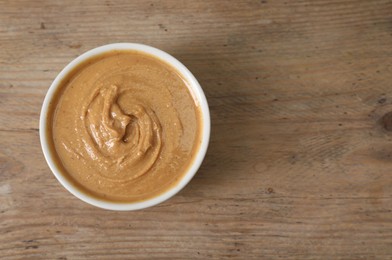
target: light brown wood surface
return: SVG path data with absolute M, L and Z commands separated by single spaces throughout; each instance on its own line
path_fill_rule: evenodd
M 338 259 L 392 259 L 392 118 L 383 116 L 392 111 L 392 1 L 353 1 L 349 0 L 315 1 L 265 0 L 261 1 L 0 1 L 0 259 L 7 259 Z M 149 209 L 133 212 L 115 212 L 102 210 L 83 203 L 66 191 L 52 175 L 41 152 L 38 126 L 40 109 L 46 92 L 55 76 L 73 58 L 92 48 L 114 42 L 136 42 L 148 44 L 169 52 L 183 62 L 198 78 L 208 98 L 212 120 L 212 131 L 210 147 L 204 163 L 196 176 L 185 189 L 169 201 Z

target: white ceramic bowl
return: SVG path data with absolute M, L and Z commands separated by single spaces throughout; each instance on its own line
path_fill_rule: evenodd
M 121 211 L 142 209 L 156 205 L 172 197 L 188 184 L 199 168 L 205 156 L 209 142 L 210 132 L 210 117 L 209 110 L 206 98 L 201 87 L 196 79 L 188 69 L 180 62 L 172 56 L 163 51 L 143 44 L 127 43 L 114 43 L 95 48 L 86 52 L 75 59 L 71 62 L 60 72 L 51 85 L 44 100 L 40 116 L 40 139 L 43 152 L 46 160 L 51 170 L 60 183 L 71 193 L 78 198 L 85 202 L 98 207 L 111 210 L 117 210 Z M 112 50 L 135 50 L 147 53 L 151 55 L 155 56 L 176 68 L 189 83 L 190 90 L 197 102 L 199 102 L 202 115 L 202 138 L 199 150 L 190 168 L 177 185 L 158 196 L 141 202 L 129 203 L 121 203 L 104 201 L 82 192 L 73 185 L 62 173 L 55 163 L 53 152 L 49 147 L 49 136 L 46 131 L 48 122 L 48 108 L 53 97 L 63 78 L 79 64 L 88 59 L 99 54 L 107 52 Z

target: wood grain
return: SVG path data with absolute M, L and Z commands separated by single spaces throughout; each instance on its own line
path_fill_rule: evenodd
M 317 0 L 313 1 L 169 1 L 0 1 L 0 259 L 265 259 L 392 259 L 392 135 L 386 114 L 392 111 L 392 1 Z M 136 212 L 111 212 L 92 207 L 73 197 L 55 180 L 45 162 L 40 147 L 38 132 L 39 113 L 44 96 L 54 77 L 70 60 L 91 48 L 113 42 L 140 42 L 163 49 L 181 60 L 198 78 L 206 93 L 210 105 L 212 120 L 211 144 L 206 159 L 197 175 L 181 193 L 159 206 Z

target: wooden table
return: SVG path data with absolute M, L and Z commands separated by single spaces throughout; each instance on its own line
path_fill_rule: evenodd
M 392 109 L 392 1 L 353 1 L 349 0 L 317 1 L 62 1 L 0 1 L 0 259 L 221 259 L 226 258 L 249 259 L 392 259 L 392 119 L 388 114 Z M 92 48 L 114 42 L 140 42 L 163 49 L 181 60 L 198 78 L 207 95 L 212 117 L 212 133 L 210 147 L 204 163 L 195 178 L 181 193 L 159 206 L 135 212 L 112 212 L 90 206 L 78 200 L 65 190 L 52 175 L 41 152 L 38 127 L 40 108 L 46 92 L 55 76 L 73 58 Z

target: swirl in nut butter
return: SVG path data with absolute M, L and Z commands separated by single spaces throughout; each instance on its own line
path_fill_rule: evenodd
M 82 191 L 104 200 L 123 202 L 140 201 L 155 197 L 173 187 L 183 176 L 191 165 L 199 147 L 201 136 L 201 117 L 199 108 L 188 89 L 187 84 L 179 72 L 164 62 L 150 55 L 134 51 L 114 51 L 95 57 L 80 65 L 63 81 L 55 102 L 51 106 L 53 124 L 49 126 L 53 142 L 53 146 L 58 158 L 58 164 L 66 177 L 70 180 Z
M 121 108 L 117 103 L 119 93 L 117 85 L 111 85 L 110 87 L 96 90 L 88 101 L 82 112 L 81 119 L 85 122 L 83 131 L 87 131 L 86 138 L 81 138 L 83 151 L 104 170 L 99 172 L 101 175 L 114 181 L 125 181 L 134 179 L 146 173 L 156 161 L 159 155 L 161 147 L 161 129 L 159 121 L 154 112 L 131 100 Z M 132 170 L 129 171 L 123 170 L 128 168 Z M 126 93 L 127 89 L 122 92 Z

